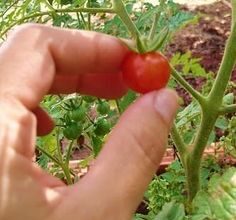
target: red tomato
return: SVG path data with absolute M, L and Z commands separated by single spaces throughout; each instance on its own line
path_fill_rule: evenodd
M 151 91 L 160 89 L 166 86 L 170 76 L 170 66 L 167 59 L 164 56 L 157 52 L 151 52 L 143 54 L 137 54 L 139 53 L 130 52 L 125 58 L 122 65 L 122 72 L 124 81 L 128 87 L 137 92 L 142 93 L 146 93 Z

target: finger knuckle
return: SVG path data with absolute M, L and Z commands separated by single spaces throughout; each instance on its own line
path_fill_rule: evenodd
M 29 33 L 32 33 L 33 30 L 41 28 L 41 25 L 32 23 L 24 23 L 26 24 L 22 24 L 18 26 L 17 26 L 10 32 L 9 37 L 14 38 L 21 35 L 21 36 L 24 35 L 30 36 Z
M 132 136 L 135 147 L 141 152 L 145 161 L 152 166 L 157 167 L 159 161 L 164 151 L 166 143 L 166 136 L 158 134 L 158 129 L 156 129 L 152 127 L 145 126 L 143 130 L 138 133 L 137 132 L 133 132 L 131 136 Z M 157 133 L 153 132 L 157 130 Z

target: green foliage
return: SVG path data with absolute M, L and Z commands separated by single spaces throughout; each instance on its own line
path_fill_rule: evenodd
M 227 153 L 231 155 L 236 158 L 236 116 L 233 116 L 229 122 L 227 128 L 225 129 L 226 131 L 226 135 L 221 138 L 221 144 L 224 148 L 226 152 Z
M 161 176 L 156 176 L 149 186 L 149 187 L 145 195 L 149 202 L 148 204 L 148 208 L 150 212 L 149 215 L 155 215 L 162 209 L 163 205 L 173 200 L 179 201 L 180 202 L 184 202 L 185 198 L 184 193 L 185 195 L 185 184 L 186 180 L 184 172 L 184 170 L 181 165 L 180 162 L 176 161 L 175 162 L 171 164 L 165 173 L 160 175 Z
M 181 73 L 184 75 L 191 75 L 197 77 L 202 77 L 207 78 L 208 73 L 205 70 L 200 64 L 201 59 L 199 58 L 193 58 L 190 51 L 184 54 L 177 53 L 172 57 L 171 62 L 173 66 L 176 66 L 181 69 Z
M 85 137 L 88 147 L 93 150 L 93 157 L 98 156 L 104 141 L 119 117 L 132 102 L 139 96 L 130 90 L 121 100 L 109 101 L 79 94 L 46 96 L 41 105 L 50 115 L 54 119 L 56 127 L 51 134 L 37 139 L 37 146 L 43 151 L 38 158 L 38 162 L 43 168 L 48 169 L 48 161 L 56 163 L 50 168 L 50 172 L 71 184 L 68 162 L 80 136 Z M 117 37 L 130 38 L 132 33 L 120 13 L 113 12 L 109 14 L 104 12 L 113 7 L 110 0 L 27 0 L 23 1 L 9 0 L 2 0 L 0 4 L 0 36 L 2 41 L 6 39 L 8 31 L 20 24 L 31 22 L 69 28 L 91 30 L 110 34 Z M 160 49 L 164 51 L 167 44 L 176 31 L 188 24 L 195 22 L 197 18 L 190 13 L 182 10 L 171 0 L 162 0 L 159 5 L 155 5 L 141 1 L 125 0 L 125 7 L 136 30 L 140 36 L 131 36 L 138 39 L 150 48 L 162 38 L 162 33 L 168 30 L 166 37 Z M 233 219 L 235 211 L 235 170 L 233 169 L 224 174 L 222 178 L 218 176 L 212 178 L 207 189 L 208 181 L 214 173 L 223 173 L 221 169 L 214 159 L 203 160 L 201 171 L 200 180 L 203 190 L 198 193 L 194 201 L 194 213 L 193 220 L 214 219 Z M 187 193 L 185 171 L 177 160 L 168 168 L 167 172 L 153 179 L 146 194 L 148 201 L 149 215 L 137 215 L 135 219 L 164 219 L 184 219 L 185 211 L 183 205 L 189 205 L 186 199 Z M 206 98 L 202 102 L 183 82 L 179 84 L 196 98 L 187 106 L 180 109 L 176 119 L 176 126 L 183 141 L 186 145 L 193 146 L 196 140 L 196 134 L 201 134 L 202 114 L 212 110 L 210 106 L 206 106 Z M 191 52 L 174 54 L 170 63 L 181 72 L 181 77 L 185 78 L 189 77 L 200 78 L 205 80 L 201 93 L 207 97 L 214 83 L 214 74 L 206 71 L 200 64 L 201 59 L 192 57 Z M 214 128 L 221 129 L 225 135 L 220 142 L 225 148 L 227 152 L 236 157 L 236 117 L 231 115 L 221 116 L 213 123 L 213 127 L 203 130 L 202 140 L 206 140 L 202 147 L 215 140 Z M 227 90 L 222 101 L 222 108 L 235 103 L 235 95 Z M 175 89 L 179 82 L 176 78 L 170 81 L 169 86 Z M 219 95 L 213 101 L 221 100 Z M 235 84 L 231 81 L 231 87 L 235 88 Z M 89 8 L 90 12 L 84 11 Z M 186 151 L 192 150 L 188 147 Z M 231 57 L 235 53 L 230 53 Z M 192 174 L 196 171 L 192 169 Z M 223 74 L 228 75 L 227 71 Z M 188 157 L 187 153 L 184 158 Z
M 173 201 L 178 201 L 178 203 L 185 204 L 187 203 L 186 196 L 187 191 L 186 184 L 186 178 L 184 169 L 181 164 L 177 159 L 167 168 L 166 172 L 158 176 L 156 176 L 150 184 L 145 196 L 148 201 L 148 205 L 149 213 L 146 217 L 148 219 L 153 219 L 162 209 L 165 204 L 171 203 L 172 205 Z M 216 173 L 223 173 L 223 169 L 219 166 L 215 157 L 207 156 L 209 157 L 204 158 L 202 165 L 201 172 L 201 184 L 204 190 L 207 188 L 209 179 Z
M 230 220 L 235 219 L 236 207 L 236 168 L 231 168 L 221 176 L 219 174 L 215 174 L 210 180 L 208 189 L 203 191 L 203 190 L 199 192 L 193 202 L 193 213 L 192 220 L 219 220 L 217 219 L 226 220 Z
M 186 107 L 181 111 L 178 114 L 176 120 L 176 124 L 182 136 L 185 143 L 188 144 L 192 144 L 194 140 L 194 136 L 193 134 L 195 133 L 200 122 L 200 118 L 201 112 L 200 107 L 196 101 L 193 101 Z
M 174 201 L 171 201 L 171 202 L 164 205 L 160 213 L 156 216 L 155 220 L 183 220 L 185 216 L 184 204 L 175 203 Z
M 130 90 L 129 90 L 127 94 L 121 98 L 118 102 L 121 113 L 124 112 L 127 107 L 136 100 L 137 96 L 138 95 L 134 92 Z

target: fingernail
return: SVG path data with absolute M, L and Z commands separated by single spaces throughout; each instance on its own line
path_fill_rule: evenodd
M 178 97 L 176 92 L 172 90 L 166 89 L 162 89 L 157 92 L 155 97 L 154 104 L 156 111 L 160 114 L 164 121 L 168 124 L 172 124 L 172 122 L 176 114 L 176 113 L 178 106 Z

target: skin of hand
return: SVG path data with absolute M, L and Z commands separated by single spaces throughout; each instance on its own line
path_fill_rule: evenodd
M 33 24 L 27 24 L 16 28 L 9 36 L 7 40 L 0 49 L 0 188 L 0 220 L 60 220 L 64 219 L 97 220 L 127 220 L 131 219 L 147 187 L 159 165 L 164 153 L 170 128 L 178 106 L 176 93 L 167 89 L 152 92 L 141 97 L 127 109 L 111 133 L 106 144 L 88 174 L 77 183 L 71 186 L 65 186 L 62 182 L 46 173 L 31 162 L 36 138 L 36 134 L 47 134 L 53 127 L 53 123 L 49 116 L 41 108 L 37 107 L 43 96 L 48 93 L 67 93 L 78 92 L 103 98 L 118 98 L 125 94 L 127 90 L 122 82 L 120 67 L 128 49 L 117 39 L 106 35 L 90 32 L 59 29 Z

